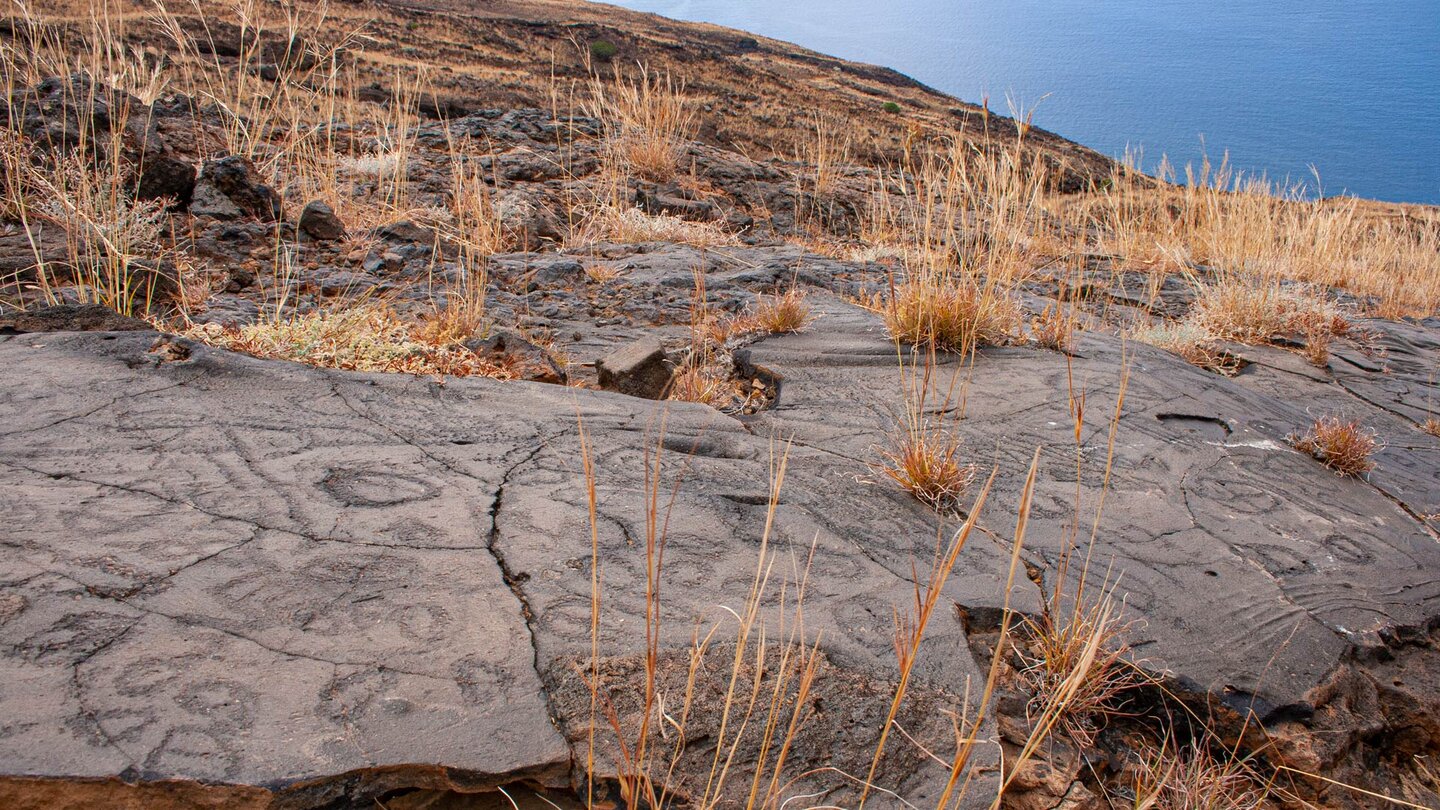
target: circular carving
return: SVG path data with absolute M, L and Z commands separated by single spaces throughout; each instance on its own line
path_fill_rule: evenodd
M 438 487 L 417 477 L 387 471 L 339 468 L 330 470 L 322 481 L 320 486 L 339 502 L 348 506 L 367 507 L 385 507 L 433 499 L 440 493 Z

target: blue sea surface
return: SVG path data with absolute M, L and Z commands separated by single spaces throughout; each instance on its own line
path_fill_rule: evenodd
M 1325 194 L 1347 193 L 1385 200 L 1440 204 L 1440 0 L 887 0 L 618 0 L 618 5 L 680 19 L 712 22 L 791 42 L 832 55 L 891 67 L 971 103 L 989 96 L 991 108 L 1005 113 L 1007 95 L 1023 108 L 1036 105 L 1034 123 L 1108 154 L 1140 150 L 1148 169 L 1164 154 L 1176 165 L 1229 155 L 1233 166 L 1278 180 L 1303 182 Z

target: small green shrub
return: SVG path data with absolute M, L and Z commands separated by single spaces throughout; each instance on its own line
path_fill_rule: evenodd
M 897 103 L 893 101 L 888 101 L 883 104 L 882 108 L 886 113 L 897 114 L 901 112 L 902 110 L 901 106 Z
M 605 40 L 597 40 L 590 43 L 589 50 L 591 57 L 596 61 L 604 63 L 610 62 L 618 53 L 618 47 L 612 42 Z

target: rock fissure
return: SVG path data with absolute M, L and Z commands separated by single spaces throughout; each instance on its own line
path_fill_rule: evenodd
M 518 604 L 530 645 L 530 664 L 539 682 L 541 695 L 551 724 L 557 731 L 562 727 L 561 718 L 554 705 L 547 678 L 542 670 L 536 626 L 536 615 L 522 585 L 529 575 L 523 576 L 512 569 L 500 545 L 501 536 L 500 517 L 506 488 L 515 474 L 526 465 L 534 461 L 548 446 L 550 442 L 568 433 L 568 429 L 547 438 L 539 438 L 535 447 L 524 457 L 507 468 L 497 486 L 489 512 L 491 523 L 487 536 L 486 548 L 496 564 L 506 585 Z M 571 761 L 570 770 L 574 768 L 575 752 L 567 746 Z

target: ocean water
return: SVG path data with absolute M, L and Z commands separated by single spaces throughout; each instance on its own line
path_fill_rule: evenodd
M 1036 124 L 1110 155 L 1139 150 L 1148 168 L 1165 155 L 1176 165 L 1229 155 L 1233 166 L 1278 180 L 1303 182 L 1325 194 L 1347 193 L 1384 200 L 1440 204 L 1440 0 L 902 0 L 618 0 L 619 5 L 680 19 L 710 22 L 751 31 L 840 57 L 889 66 L 970 103 L 989 96 L 992 109 L 1005 113 L 1007 96 L 1026 109 L 1034 105 Z

